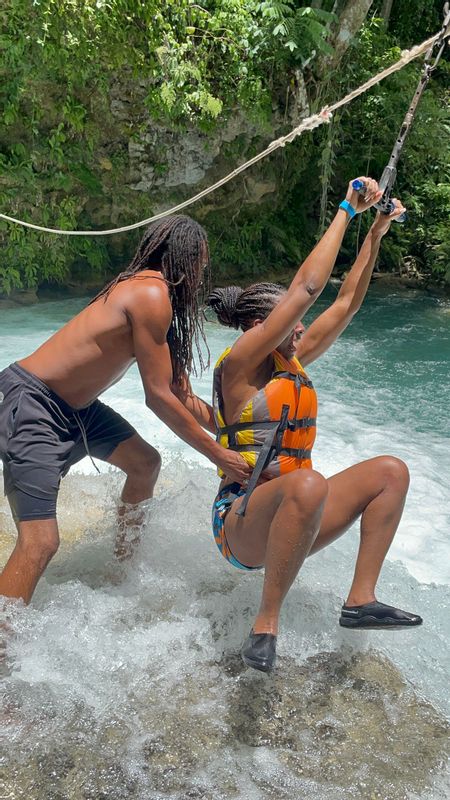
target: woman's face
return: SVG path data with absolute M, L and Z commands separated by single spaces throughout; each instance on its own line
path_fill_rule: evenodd
M 305 328 L 302 322 L 298 320 L 298 322 L 289 334 L 280 344 L 277 349 L 286 359 L 290 360 L 296 353 L 296 347 L 301 338 L 302 334 L 305 332 Z M 286 295 L 284 292 L 282 296 Z
M 302 334 L 305 332 L 305 328 L 302 322 L 300 320 L 290 333 L 280 344 L 277 349 L 286 359 L 290 360 L 296 353 L 296 347 L 301 338 Z
M 276 348 L 288 361 L 296 354 L 296 347 L 306 329 L 301 320 L 299 321 L 288 335 Z M 249 325 L 251 327 L 262 323 L 264 319 L 256 319 Z M 274 304 L 274 308 L 286 293 L 284 291 L 279 298 Z

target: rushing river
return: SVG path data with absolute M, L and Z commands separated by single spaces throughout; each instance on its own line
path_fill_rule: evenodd
M 450 793 L 445 764 L 449 751 L 449 631 L 448 585 L 450 581 L 449 424 L 450 304 L 444 300 L 407 292 L 386 294 L 374 287 L 363 309 L 340 341 L 309 371 L 319 393 L 319 424 L 314 466 L 327 476 L 364 458 L 388 452 L 404 459 L 411 469 L 411 488 L 404 516 L 379 584 L 378 598 L 423 615 L 423 627 L 407 631 L 348 631 L 338 627 L 339 609 L 351 579 L 358 539 L 356 525 L 344 538 L 306 563 L 290 592 L 283 611 L 277 671 L 269 677 L 244 668 L 237 653 L 258 605 L 262 576 L 237 572 L 219 556 L 210 531 L 210 506 L 217 482 L 212 466 L 176 438 L 146 408 L 136 368 L 103 396 L 164 454 L 162 478 L 149 509 L 142 545 L 131 562 L 120 566 L 111 555 L 115 528 L 114 503 L 120 491 L 121 475 L 101 464 L 99 477 L 86 459 L 65 479 L 59 502 L 62 545 L 39 585 L 29 608 L 13 604 L 5 613 L 10 630 L 1 669 L 0 800 L 213 800 L 315 797 L 319 800 L 444 800 Z M 0 312 L 0 368 L 28 353 L 82 307 L 84 301 L 71 299 Z M 15 535 L 5 500 L 0 499 L 0 565 L 12 547 Z M 208 322 L 207 332 L 213 360 L 234 337 L 233 332 Z M 198 393 L 210 399 L 210 374 L 193 381 Z M 331 301 L 334 288 L 317 305 Z

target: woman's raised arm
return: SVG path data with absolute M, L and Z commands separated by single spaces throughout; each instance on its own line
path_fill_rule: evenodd
M 365 177 L 361 177 L 367 189 L 364 195 L 359 194 L 349 183 L 345 201 L 351 207 L 348 212 L 341 205 L 335 217 L 322 238 L 300 267 L 287 292 L 265 320 L 245 332 L 234 345 L 228 359 L 237 368 L 251 364 L 254 370 L 289 334 L 303 315 L 316 300 L 326 285 L 334 265 L 351 214 L 363 212 L 377 202 L 382 195 L 375 180 Z
M 395 209 L 389 216 L 378 213 L 366 237 L 353 266 L 344 281 L 337 297 L 333 304 L 315 320 L 303 335 L 296 348 L 296 354 L 303 366 L 310 364 L 328 349 L 345 329 L 361 306 L 367 291 L 379 250 L 382 237 L 386 234 L 392 221 L 406 210 L 398 199 L 394 199 Z

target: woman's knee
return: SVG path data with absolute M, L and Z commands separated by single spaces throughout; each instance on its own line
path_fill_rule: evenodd
M 380 456 L 377 460 L 383 479 L 383 481 L 386 486 L 399 488 L 406 492 L 408 490 L 410 478 L 409 470 L 405 462 L 394 456 L 385 455 L 387 456 Z
M 313 509 L 323 505 L 326 499 L 328 492 L 328 482 L 322 475 L 314 470 L 296 470 L 284 476 L 284 484 L 283 489 L 284 499 L 288 499 L 298 503 L 300 508 L 304 509 L 308 508 Z

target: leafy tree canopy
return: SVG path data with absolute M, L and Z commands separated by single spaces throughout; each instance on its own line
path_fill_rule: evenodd
M 334 99 L 398 57 L 401 47 L 413 45 L 440 28 L 441 0 L 410 0 L 409 4 L 394 3 L 387 20 L 384 0 L 373 1 L 365 23 L 341 63 L 334 65 L 333 36 L 350 1 L 316 0 L 307 7 L 297 0 L 206 0 L 4 0 L 0 10 L 0 101 L 3 113 L 0 125 L 0 208 L 15 216 L 59 228 L 92 227 L 92 210 L 118 196 L 129 211 L 126 221 L 149 215 L 148 197 L 124 189 L 128 166 L 123 147 L 116 146 L 111 115 L 112 89 L 116 83 L 127 86 L 133 104 L 134 92 L 143 110 L 132 128 L 119 134 L 138 141 L 146 117 L 179 131 L 195 128 L 211 135 L 236 108 L 270 128 L 274 107 L 301 75 L 312 109 Z M 274 165 L 280 174 L 279 193 L 255 212 L 251 207 L 231 211 L 229 224 L 222 214 L 207 218 L 218 262 L 225 271 L 238 259 L 248 277 L 261 267 L 261 249 L 275 270 L 293 262 L 310 246 L 317 232 L 317 218 L 325 223 L 348 176 L 368 163 L 374 174 L 380 174 L 420 72 L 419 65 L 412 65 L 355 103 L 335 119 L 331 127 L 301 138 Z M 406 253 L 423 269 L 445 274 L 450 262 L 450 235 L 446 226 L 450 205 L 449 170 L 444 143 L 448 130 L 444 87 L 450 64 L 444 59 L 423 102 L 402 162 L 399 183 L 416 220 L 392 238 L 387 263 L 396 270 Z M 104 240 L 55 237 L 0 223 L 0 291 L 36 286 L 45 281 L 67 281 L 80 264 L 93 277 L 111 266 L 110 244 Z M 111 138 L 105 158 L 105 139 L 111 130 Z

